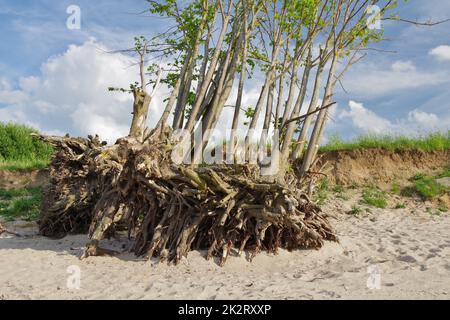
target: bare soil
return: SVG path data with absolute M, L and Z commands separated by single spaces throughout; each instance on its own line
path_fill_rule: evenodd
M 16 171 L 0 170 L 0 187 L 8 189 L 18 189 L 28 187 L 42 187 L 48 182 L 49 176 L 48 170 L 43 170 L 21 171 Z
M 442 171 L 442 169 L 450 166 L 450 150 L 431 152 L 426 152 L 417 150 L 401 151 L 392 151 L 381 149 L 367 149 L 363 150 L 341 151 L 323 153 L 317 167 L 320 168 L 324 165 L 330 182 L 337 184 L 346 186 L 355 185 L 373 185 L 383 188 L 392 185 L 393 182 L 401 182 L 406 180 L 419 173 L 432 174 Z

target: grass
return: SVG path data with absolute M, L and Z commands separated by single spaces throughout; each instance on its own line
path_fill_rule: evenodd
M 373 206 L 377 208 L 381 208 L 383 209 L 387 207 L 387 201 L 386 194 L 382 191 L 376 188 L 365 188 L 363 191 L 362 198 L 363 196 L 363 201 L 367 204 Z
M 439 174 L 437 178 L 443 178 L 450 177 L 450 167 L 446 168 L 441 174 Z
M 437 178 L 444 177 L 449 173 L 447 168 L 444 172 L 436 177 L 430 177 L 423 174 L 417 174 L 409 180 L 414 184 L 412 186 L 408 187 L 404 190 L 404 194 L 411 196 L 418 195 L 424 200 L 431 200 L 450 190 L 444 186 L 440 184 L 436 181 Z
M 34 221 L 38 219 L 40 212 L 40 208 L 42 200 L 42 192 L 40 188 L 33 188 L 15 189 L 7 190 L 0 187 L 0 216 L 4 217 L 6 220 L 10 221 L 18 219 L 22 219 L 28 221 Z
M 329 192 L 329 188 L 330 188 L 328 179 L 324 177 L 325 178 L 320 179 L 317 184 L 314 196 L 314 200 L 318 205 L 322 205 L 325 203 L 328 198 Z
M 331 137 L 328 143 L 320 148 L 320 152 L 324 152 L 348 150 L 370 149 L 377 148 L 394 151 L 403 150 L 441 151 L 450 149 L 450 130 L 446 133 L 436 132 L 414 138 L 410 137 L 390 135 L 367 135 L 361 136 L 349 141 L 345 141 L 337 135 Z
M 25 171 L 43 169 L 47 168 L 49 164 L 49 160 L 2 160 L 4 161 L 0 161 L 0 170 L 15 171 Z
M 362 208 L 356 205 L 353 205 L 351 210 L 350 210 L 349 214 L 356 216 L 357 216 L 363 212 Z
M 398 183 L 393 183 L 391 190 L 391 193 L 396 195 L 400 195 L 401 193 L 402 188 L 401 187 Z
M 403 203 L 397 203 L 395 207 L 395 209 L 402 209 L 406 208 L 406 205 Z
M 338 199 L 347 200 L 349 200 L 349 197 L 346 192 L 345 188 L 341 185 L 335 185 L 332 189 L 332 190 L 335 194 Z
M 32 138 L 31 133 L 37 133 L 37 131 L 26 126 L 21 125 L 0 123 L 0 170 L 22 170 L 41 169 L 47 167 L 50 161 L 53 151 L 52 146 Z
M 448 212 L 449 210 L 449 209 L 445 203 L 441 202 L 439 202 L 438 207 L 437 209 L 441 212 Z

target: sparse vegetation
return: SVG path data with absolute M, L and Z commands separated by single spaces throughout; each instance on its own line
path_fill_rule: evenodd
M 394 183 L 392 186 L 391 191 L 391 193 L 396 195 L 400 195 L 402 190 L 400 185 L 398 183 Z
M 449 210 L 449 209 L 445 203 L 441 202 L 439 202 L 438 207 L 437 209 L 442 212 L 448 212 Z
M 0 169 L 7 170 L 17 170 L 40 169 L 47 167 L 50 161 L 53 151 L 52 147 L 50 145 L 32 138 L 30 134 L 37 132 L 37 131 L 26 126 L 14 124 L 6 124 L 0 123 Z
M 340 194 L 344 192 L 345 191 L 344 187 L 340 185 L 337 185 L 333 187 L 333 192 L 336 193 Z
M 431 214 L 429 215 L 440 216 L 442 213 L 443 212 L 438 209 L 435 209 L 430 207 L 426 209 L 427 213 Z
M 333 187 L 332 190 L 335 194 L 338 199 L 347 200 L 349 199 L 348 195 L 346 194 L 345 189 L 342 185 L 337 185 Z
M 37 220 L 40 212 L 40 207 L 42 199 L 42 193 L 40 188 L 29 188 L 8 190 L 0 188 L 0 216 L 4 217 L 7 220 L 23 219 L 29 221 Z
M 402 209 L 406 208 L 406 205 L 403 203 L 397 203 L 395 207 L 395 209 Z
M 328 179 L 325 177 L 321 179 L 320 179 L 316 187 L 314 198 L 314 202 L 319 205 L 323 205 L 326 201 L 328 198 L 329 194 L 329 190 L 330 188 Z
M 378 208 L 382 208 L 383 209 L 387 207 L 387 203 L 386 194 L 382 191 L 376 188 L 371 187 L 373 188 L 365 188 L 363 191 L 362 198 L 363 196 L 363 201 L 367 204 Z
M 450 167 L 446 168 L 440 175 L 439 174 L 437 178 L 441 178 L 450 177 Z
M 369 149 L 378 148 L 395 151 L 404 150 L 442 151 L 450 149 L 450 130 L 447 133 L 437 132 L 426 135 L 419 136 L 415 138 L 402 136 L 386 135 L 364 135 L 349 141 L 344 141 L 340 136 L 336 135 L 332 136 L 327 144 L 321 147 L 319 151 L 323 152 L 349 150 Z
M 436 177 L 430 177 L 423 174 L 417 174 L 409 180 L 413 181 L 413 185 L 404 189 L 403 194 L 407 196 L 411 196 L 418 195 L 424 200 L 431 200 L 441 195 L 445 192 L 450 191 L 444 186 L 443 186 L 435 180 L 440 177 L 445 177 L 446 174 L 448 174 L 448 169 Z
M 350 210 L 349 214 L 357 216 L 357 215 L 361 214 L 363 210 L 362 209 L 362 208 L 356 205 L 353 205 L 351 210 Z

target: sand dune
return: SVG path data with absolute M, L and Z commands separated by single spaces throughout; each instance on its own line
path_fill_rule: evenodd
M 359 217 L 350 216 L 344 213 L 351 203 L 342 201 L 326 207 L 327 212 L 335 212 L 334 224 L 340 236 L 340 244 L 328 243 L 319 251 L 280 252 L 278 256 L 260 254 L 251 264 L 242 257 L 231 257 L 225 267 L 221 268 L 213 261 L 205 261 L 201 252 L 193 252 L 177 267 L 141 260 L 125 253 L 115 257 L 96 257 L 81 261 L 78 258 L 87 240 L 85 236 L 71 236 L 56 241 L 37 236 L 35 227 L 9 224 L 8 228 L 27 234 L 26 238 L 3 235 L 0 241 L 0 299 L 107 299 L 111 298 L 132 299 L 359 299 L 449 299 L 450 290 L 450 214 L 436 216 L 428 214 L 423 205 L 411 204 L 407 209 L 393 210 L 371 209 L 371 212 Z M 79 289 L 67 289 L 68 266 L 78 266 L 81 272 Z M 122 251 L 127 248 L 127 242 L 111 241 L 107 245 Z

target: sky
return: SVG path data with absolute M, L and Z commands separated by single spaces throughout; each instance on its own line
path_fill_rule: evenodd
M 48 134 L 69 134 L 84 136 L 95 133 L 110 141 L 127 134 L 131 119 L 132 97 L 126 94 L 108 92 L 107 87 L 127 87 L 138 78 L 133 58 L 122 54 L 112 54 L 108 51 L 132 47 L 133 36 L 142 35 L 149 37 L 167 28 L 168 20 L 139 14 L 147 8 L 146 0 L 95 0 L 26 0 L 20 1 L 0 0 L 0 105 L 0 121 L 22 123 L 36 128 Z M 346 139 L 366 133 L 417 135 L 439 130 L 443 131 L 450 130 L 450 23 L 429 27 L 419 27 L 401 22 L 383 21 L 386 41 L 370 46 L 379 50 L 367 52 L 367 57 L 350 70 L 336 89 L 335 100 L 338 106 L 333 109 L 325 137 L 337 134 Z M 402 4 L 399 11 L 404 18 L 423 21 L 450 18 L 450 0 L 411 0 L 407 5 Z M 149 125 L 155 124 L 164 107 L 163 101 L 169 93 L 164 89 L 160 89 L 152 102 L 149 117 Z M 255 105 L 261 84 L 253 80 L 246 90 L 243 102 L 245 106 Z M 80 8 L 80 29 L 67 28 L 67 21 L 71 14 L 66 11 L 73 4 Z M 232 110 L 226 108 L 219 125 L 225 128 L 232 120 Z

